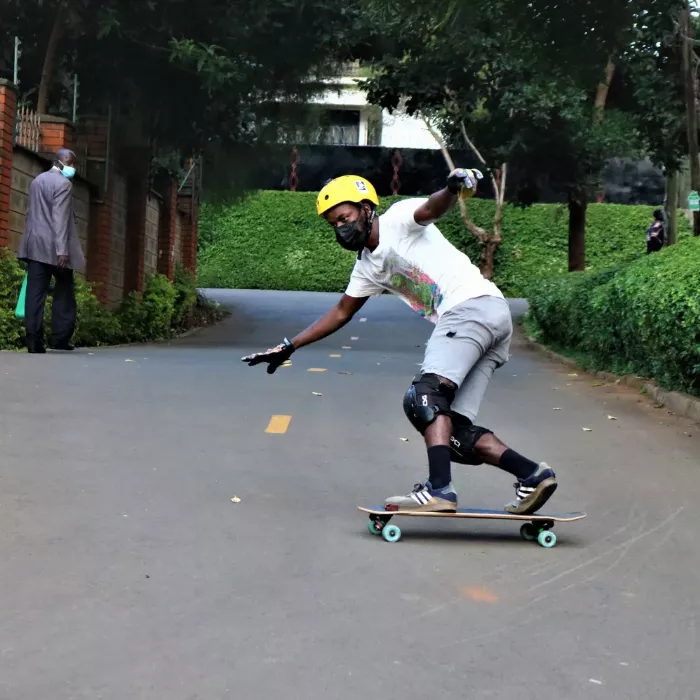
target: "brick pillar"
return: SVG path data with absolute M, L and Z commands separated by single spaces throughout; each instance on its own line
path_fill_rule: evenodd
M 94 284 L 96 296 L 103 305 L 109 304 L 110 258 L 110 251 L 113 222 L 112 199 L 112 184 L 109 180 L 107 191 L 102 193 L 100 200 L 92 200 L 91 205 L 87 268 L 87 279 Z
M 123 150 L 123 159 L 119 161 L 125 168 L 127 176 L 127 232 L 124 289 L 125 294 L 134 291 L 143 291 L 144 283 L 144 264 L 146 213 L 149 190 L 150 149 L 146 147 L 131 147 Z
M 13 158 L 14 136 L 16 108 L 16 88 L 14 84 L 4 79 L 0 79 L 0 246 L 7 246 L 9 242 L 9 218 L 11 181 Z
M 166 276 L 171 280 L 174 278 L 175 266 L 175 243 L 178 199 L 177 198 L 177 182 L 170 177 L 161 179 L 159 190 L 163 196 L 159 226 L 158 247 L 158 272 Z
M 87 149 L 89 161 L 85 164 L 88 177 L 93 181 L 101 185 L 98 197 L 92 199 L 91 206 L 87 269 L 87 279 L 95 285 L 95 294 L 103 305 L 109 303 L 110 256 L 113 222 L 113 186 L 112 167 L 108 161 L 112 157 L 108 154 L 109 128 L 107 119 L 102 116 L 91 115 L 81 119 L 76 129 L 75 138 L 80 138 Z M 105 181 L 105 170 L 109 171 L 106 179 L 107 185 L 106 191 L 102 185 Z
M 40 126 L 42 138 L 42 151 L 51 157 L 61 148 L 65 148 L 72 149 L 74 145 L 74 127 L 72 122 L 65 118 L 48 115 L 41 115 L 41 119 Z
M 181 248 L 182 248 L 182 265 L 196 275 L 197 263 L 199 195 L 197 184 L 199 175 L 195 167 L 187 183 L 183 187 L 178 197 L 179 208 L 188 215 L 183 223 Z

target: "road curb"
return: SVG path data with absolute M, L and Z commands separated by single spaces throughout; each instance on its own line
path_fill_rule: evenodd
M 623 384 L 639 390 L 645 389 L 647 394 L 655 401 L 678 416 L 685 417 L 700 423 L 700 399 L 683 393 L 665 390 L 661 388 L 653 381 L 632 375 L 617 375 L 609 372 L 584 370 L 576 361 L 555 352 L 523 333 L 524 340 L 527 347 L 540 353 L 552 360 L 566 366 L 584 371 L 588 374 L 612 383 Z

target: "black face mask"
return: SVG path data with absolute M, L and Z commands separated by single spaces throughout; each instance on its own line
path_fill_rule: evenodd
M 354 251 L 360 253 L 364 248 L 369 238 L 374 218 L 374 211 L 368 219 L 364 208 L 362 213 L 365 213 L 365 224 L 362 230 L 359 226 L 360 217 L 352 222 L 348 222 L 335 228 L 336 238 L 338 243 L 347 250 Z

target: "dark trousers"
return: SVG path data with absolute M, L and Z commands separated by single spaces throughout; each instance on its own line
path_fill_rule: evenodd
M 647 255 L 653 252 L 657 252 L 661 250 L 663 246 L 663 242 L 657 237 L 652 237 L 647 243 Z
M 28 348 L 44 346 L 44 313 L 46 299 L 52 277 L 55 279 L 53 298 L 50 345 L 61 345 L 69 342 L 75 330 L 77 310 L 75 295 L 73 270 L 29 260 L 25 312 L 26 343 Z

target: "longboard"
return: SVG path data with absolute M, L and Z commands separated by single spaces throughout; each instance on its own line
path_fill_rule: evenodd
M 453 518 L 491 519 L 525 521 L 519 530 L 523 539 L 529 541 L 537 541 L 542 547 L 549 548 L 555 546 L 557 539 L 555 534 L 551 530 L 555 522 L 571 522 L 585 518 L 587 513 L 577 512 L 558 514 L 543 514 L 539 513 L 523 515 L 510 513 L 499 510 L 477 509 L 459 509 L 455 512 L 395 511 L 387 511 L 383 506 L 363 507 L 358 505 L 358 510 L 369 514 L 368 529 L 372 534 L 381 535 L 387 542 L 397 542 L 401 537 L 401 529 L 397 526 L 388 524 L 393 516 Z

